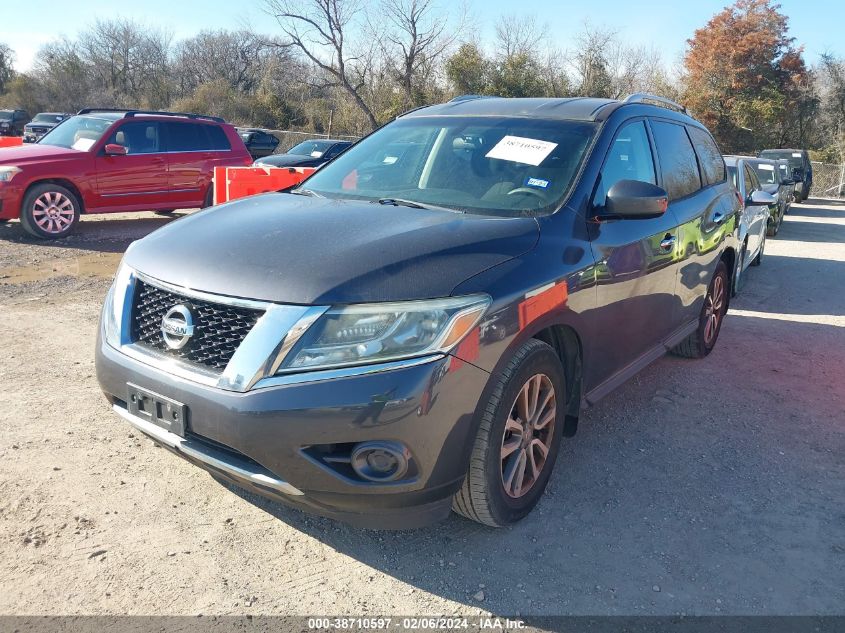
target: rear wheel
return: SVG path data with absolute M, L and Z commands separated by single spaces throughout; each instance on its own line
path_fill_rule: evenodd
M 25 231 L 36 237 L 44 239 L 58 239 L 69 235 L 75 227 L 79 218 L 81 207 L 80 201 L 75 194 L 65 187 L 51 182 L 31 187 L 24 198 L 20 216 L 21 223 Z
M 209 187 L 206 193 L 203 204 L 201 208 L 202 209 L 209 207 L 213 205 L 213 185 Z
M 698 327 L 695 332 L 672 350 L 673 354 L 690 358 L 703 358 L 711 352 L 716 343 L 728 304 L 728 279 L 727 268 L 724 261 L 720 261 L 709 286 L 701 312 Z
M 525 517 L 538 502 L 547 483 L 556 460 L 565 416 L 566 388 L 563 368 L 556 352 L 545 343 L 532 338 L 519 349 L 498 378 L 490 398 L 483 406 L 483 414 L 473 448 L 465 481 L 453 500 L 452 510 L 468 518 L 493 527 L 509 525 Z

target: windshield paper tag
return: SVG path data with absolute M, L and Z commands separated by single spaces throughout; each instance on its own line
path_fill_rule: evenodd
M 504 137 L 486 154 L 486 158 L 491 158 L 539 166 L 548 155 L 557 147 L 556 143 L 509 135 Z
M 80 151 L 87 151 L 96 143 L 96 139 L 80 138 L 72 145 L 72 149 Z
M 801 156 L 803 155 L 799 152 L 794 152 L 796 153 L 792 153 L 792 157 L 799 158 L 803 157 Z
M 530 177 L 525 180 L 524 186 L 540 188 L 545 189 L 549 187 L 550 181 L 543 179 Z
M 774 166 L 766 164 L 759 164 L 758 167 L 759 169 L 769 171 L 774 171 Z

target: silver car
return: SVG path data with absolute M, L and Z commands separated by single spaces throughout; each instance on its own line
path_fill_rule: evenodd
M 770 216 L 770 205 L 777 204 L 777 199 L 771 194 L 765 191 L 759 180 L 751 161 L 758 160 L 748 157 L 728 155 L 724 157 L 729 176 L 743 205 L 740 221 L 739 237 L 741 248 L 739 259 L 735 271 L 734 292 L 738 293 L 742 288 L 745 270 L 751 265 L 759 265 L 763 257 L 768 223 Z

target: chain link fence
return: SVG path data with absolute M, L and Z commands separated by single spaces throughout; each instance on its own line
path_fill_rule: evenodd
M 813 182 L 810 195 L 813 197 L 840 200 L 845 200 L 845 163 L 841 164 L 832 164 L 812 161 L 813 173 Z
M 347 140 L 356 141 L 360 139 L 360 136 L 336 134 L 329 135 L 325 134 L 291 131 L 289 130 L 276 130 L 268 129 L 267 131 L 278 138 L 280 142 L 274 153 L 284 153 L 297 144 L 303 141 L 318 139 L 325 139 L 329 138 L 339 140 Z

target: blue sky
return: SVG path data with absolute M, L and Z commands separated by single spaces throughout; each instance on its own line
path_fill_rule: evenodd
M 522 0 L 516 5 L 510 0 L 467 0 L 482 41 L 491 39 L 495 19 L 502 14 L 513 14 L 517 5 L 520 14 L 535 15 L 541 23 L 546 23 L 555 47 L 566 50 L 574 47 L 573 40 L 586 20 L 594 26 L 614 28 L 628 43 L 652 46 L 661 51 L 667 64 L 675 61 L 683 53 L 686 40 L 693 32 L 727 4 L 727 0 L 555 0 Z M 28 70 L 38 47 L 58 35 L 72 36 L 98 18 L 129 17 L 170 31 L 177 39 L 188 36 L 202 29 L 235 28 L 247 24 L 263 32 L 274 33 L 275 22 L 261 10 L 261 0 L 145 0 L 129 3 L 101 0 L 80 0 L 60 3 L 55 0 L 28 0 L 24 16 L 38 16 L 37 26 L 28 27 L 26 20 L 14 28 L 6 18 L 0 26 L 0 40 L 16 50 L 18 70 Z M 804 47 L 807 61 L 812 65 L 825 50 L 845 57 L 845 0 L 781 0 L 782 10 L 789 16 L 791 35 Z M 444 7 L 458 4 L 453 0 L 440 0 Z

